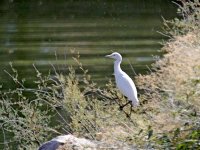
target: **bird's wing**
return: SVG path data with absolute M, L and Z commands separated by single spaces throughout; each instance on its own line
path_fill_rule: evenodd
M 122 93 L 123 94 L 127 97 L 128 97 L 128 99 L 132 101 L 136 100 L 137 102 L 137 91 L 134 83 L 130 77 L 125 73 L 122 74 L 117 77 L 116 75 L 116 82 L 117 86 Z

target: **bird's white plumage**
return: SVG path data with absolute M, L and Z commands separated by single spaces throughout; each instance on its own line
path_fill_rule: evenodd
M 123 71 L 121 69 L 120 65 L 122 60 L 122 56 L 119 53 L 115 52 L 110 55 L 106 55 L 106 57 L 112 58 L 115 59 L 114 66 L 114 73 L 117 87 L 120 91 L 121 93 L 127 97 L 129 101 L 131 101 L 133 106 L 137 106 L 139 103 L 139 101 L 137 97 L 137 90 L 135 85 L 132 79 Z
M 124 72 L 124 73 L 119 75 L 115 75 L 115 78 L 117 86 L 121 93 L 122 93 L 127 97 L 128 97 L 129 100 L 132 101 L 133 106 L 139 105 L 138 104 L 138 100 L 136 94 L 137 96 L 137 91 L 134 83 L 130 77 Z

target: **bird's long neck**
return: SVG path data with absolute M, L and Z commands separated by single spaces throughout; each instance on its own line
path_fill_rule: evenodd
M 115 74 L 121 72 L 122 72 L 121 67 L 120 68 L 121 61 L 116 60 L 114 63 L 114 72 Z

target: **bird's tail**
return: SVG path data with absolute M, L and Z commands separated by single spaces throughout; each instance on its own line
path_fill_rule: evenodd
M 132 104 L 134 106 L 139 106 L 139 102 L 138 98 L 134 100 L 133 99 Z

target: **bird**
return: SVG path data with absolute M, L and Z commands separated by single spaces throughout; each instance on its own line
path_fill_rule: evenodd
M 114 59 L 114 73 L 116 85 L 119 90 L 122 94 L 128 98 L 128 102 L 122 106 L 120 106 L 120 110 L 121 109 L 130 103 L 131 104 L 131 108 L 139 105 L 139 102 L 137 94 L 137 90 L 135 85 L 132 79 L 123 71 L 122 70 L 120 65 L 122 61 L 122 56 L 117 52 L 115 52 L 111 53 L 113 54 L 107 55 L 105 57 Z

